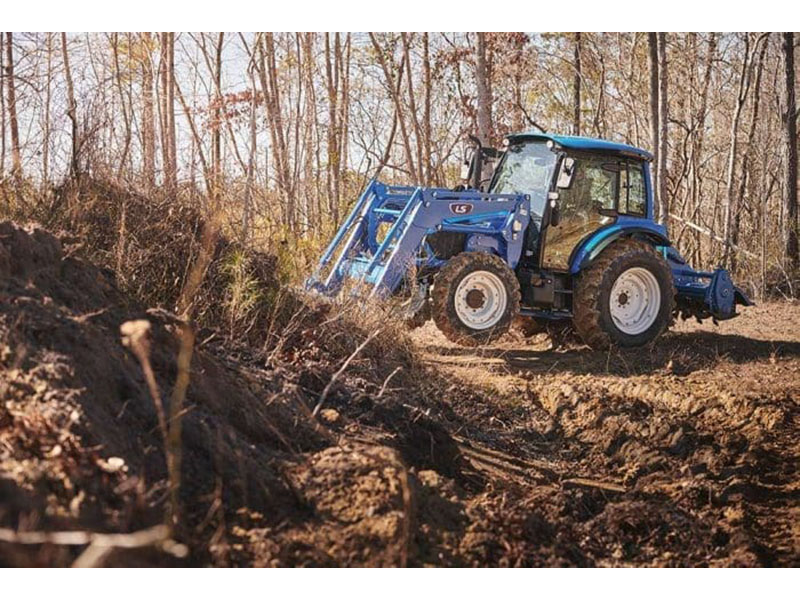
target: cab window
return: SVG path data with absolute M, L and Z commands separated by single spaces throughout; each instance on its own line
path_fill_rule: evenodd
M 579 158 L 576 162 L 576 171 L 571 186 L 560 194 L 562 210 L 568 213 L 575 213 L 587 216 L 616 210 L 617 199 L 619 191 L 619 164 L 600 158 Z
M 618 212 L 636 216 L 645 216 L 646 212 L 646 196 L 643 170 L 641 164 L 628 163 L 624 173 L 621 189 L 621 194 Z

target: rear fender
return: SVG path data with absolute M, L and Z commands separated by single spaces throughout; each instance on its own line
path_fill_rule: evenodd
M 575 275 L 590 265 L 602 251 L 615 241 L 622 238 L 629 238 L 640 239 L 655 246 L 671 246 L 664 227 L 648 220 L 627 218 L 620 217 L 616 223 L 602 228 L 596 231 L 578 245 L 573 253 L 570 262 L 570 274 Z

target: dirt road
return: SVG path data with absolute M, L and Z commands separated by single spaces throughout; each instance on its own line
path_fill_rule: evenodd
M 653 347 L 622 351 L 594 352 L 572 341 L 553 348 L 549 337 L 515 338 L 483 350 L 451 345 L 430 323 L 413 335 L 431 366 L 487 393 L 452 401 L 454 437 L 480 482 L 475 493 L 458 498 L 452 514 L 467 514 L 469 525 L 442 527 L 439 516 L 431 516 L 440 534 L 430 550 L 442 556 L 442 548 L 453 548 L 470 562 L 491 564 L 656 565 L 800 565 L 800 410 L 800 306 L 780 303 L 749 308 L 739 319 L 720 324 L 679 323 Z

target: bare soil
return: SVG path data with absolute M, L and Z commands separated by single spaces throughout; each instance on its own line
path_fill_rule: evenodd
M 155 549 L 118 549 L 104 559 L 106 565 L 379 566 L 604 566 L 609 565 L 800 566 L 800 503 L 798 403 L 800 396 L 800 305 L 779 302 L 747 309 L 739 319 L 719 325 L 681 324 L 651 347 L 628 351 L 593 352 L 566 335 L 526 339 L 513 335 L 487 348 L 465 348 L 451 344 L 430 323 L 407 339 L 389 329 L 356 352 L 372 330 L 331 309 L 294 299 L 278 340 L 258 348 L 200 330 L 183 421 L 182 518 L 175 537 L 190 548 L 189 556 L 180 560 Z M 120 343 L 119 324 L 137 317 L 152 322 L 152 364 L 165 400 L 175 378 L 175 321 L 164 311 L 148 310 L 118 288 L 114 274 L 75 257 L 59 239 L 43 231 L 0 223 L 0 531 L 133 532 L 162 521 L 167 497 L 165 460 L 155 412 L 138 361 Z M 0 541 L 0 566 L 70 565 L 84 547 Z M 318 419 L 310 413 L 324 395 Z
M 556 347 L 546 335 L 512 338 L 490 348 L 466 349 L 451 345 L 430 325 L 414 335 L 430 365 L 484 392 L 477 401 L 455 401 L 452 408 L 465 420 L 457 432 L 461 452 L 486 481 L 488 490 L 464 501 L 465 511 L 476 515 L 461 540 L 485 539 L 484 556 L 469 556 L 472 564 L 652 565 L 767 566 L 800 564 L 800 437 L 798 403 L 800 396 L 800 305 L 777 302 L 745 309 L 739 318 L 718 324 L 681 322 L 649 348 L 595 352 L 568 337 Z

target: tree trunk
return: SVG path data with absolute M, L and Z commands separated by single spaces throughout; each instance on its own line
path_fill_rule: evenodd
M 478 135 L 484 145 L 491 145 L 493 138 L 492 109 L 491 84 L 487 64 L 486 34 L 482 32 L 477 32 L 476 74 L 477 104 L 477 113 Z
M 222 53 L 224 38 L 224 32 L 219 32 L 215 52 L 215 57 L 213 77 L 214 77 L 214 91 L 215 95 L 214 108 L 214 122 L 212 128 L 212 165 L 213 181 L 212 204 L 214 212 L 219 205 L 222 182 L 221 132 L 222 124 L 222 94 L 221 90 L 222 68 Z
M 112 44 L 116 85 L 120 101 L 121 110 L 125 128 L 125 138 L 117 172 L 120 178 L 125 170 L 130 148 L 132 132 L 131 131 L 131 119 L 126 104 L 125 95 L 123 87 L 123 77 L 121 71 L 119 57 L 119 34 L 115 32 L 112 36 Z
M 8 99 L 7 104 L 11 137 L 12 151 L 12 169 L 11 173 L 14 180 L 15 188 L 15 192 L 18 203 L 21 202 L 22 172 L 19 132 L 16 99 L 16 86 L 14 70 L 13 39 L 13 34 L 10 32 L 6 32 L 6 83 Z
M 796 122 L 797 114 L 795 88 L 794 49 L 794 35 L 791 31 L 783 34 L 783 47 L 785 82 L 785 111 L 783 117 L 784 129 L 783 133 L 786 157 L 784 176 L 786 224 L 786 255 L 790 272 L 796 272 L 800 266 L 800 245 L 798 241 L 798 204 L 797 181 L 798 174 L 797 151 L 797 133 Z
M 659 223 L 669 226 L 669 203 L 667 193 L 667 168 L 668 146 L 668 81 L 665 33 L 661 32 L 658 35 L 658 52 L 659 106 L 658 110 L 659 118 L 658 163 L 658 187 Z
M 423 69 L 424 91 L 423 125 L 424 147 L 424 182 L 427 187 L 433 184 L 432 166 L 432 149 L 431 104 L 432 87 L 431 66 L 429 43 L 429 35 L 426 31 L 422 36 L 423 48 Z
M 574 70 L 573 95 L 573 134 L 577 136 L 581 135 L 581 85 L 582 81 L 581 58 L 581 32 L 575 32 L 574 55 Z
M 177 179 L 178 175 L 177 158 L 177 145 L 175 121 L 175 66 L 174 62 L 175 58 L 175 32 L 168 32 L 168 39 L 169 44 L 168 61 L 167 113 L 169 120 L 168 137 L 170 153 L 169 178 L 169 183 L 170 189 L 173 194 L 177 192 Z
M 166 190 L 169 185 L 169 170 L 170 160 L 169 153 L 168 130 L 167 103 L 168 73 L 167 64 L 168 44 L 166 31 L 158 34 L 159 44 L 158 81 L 156 95 L 158 102 L 158 113 L 161 153 L 161 170 L 163 174 L 163 185 Z
M 303 74 L 305 93 L 303 128 L 304 161 L 303 170 L 303 192 L 309 213 L 309 223 L 314 223 L 318 229 L 322 224 L 322 211 L 318 196 L 315 192 L 314 181 L 314 154 L 312 150 L 314 143 L 314 129 L 317 125 L 317 118 L 316 97 L 314 85 L 314 55 L 313 51 L 314 33 L 303 33 Z
M 273 33 L 266 33 L 263 37 L 259 50 L 260 54 L 260 61 L 259 74 L 266 105 L 271 144 L 271 150 L 276 173 L 276 178 L 282 203 L 281 207 L 284 225 L 294 230 L 295 224 L 295 217 L 294 196 L 290 180 L 289 155 L 283 128 L 283 119 L 280 90 L 278 83 L 278 73 L 274 37 Z
M 255 70 L 251 66 L 249 73 L 251 96 L 249 120 L 249 126 L 250 144 L 247 168 L 245 193 L 243 209 L 242 226 L 242 240 L 243 244 L 247 245 L 250 235 L 250 226 L 253 198 L 253 193 L 255 174 L 255 165 L 257 153 L 257 87 L 255 74 Z
M 141 64 L 142 72 L 142 94 L 143 98 L 142 113 L 143 172 L 145 184 L 149 190 L 155 186 L 155 139 L 153 93 L 153 72 L 150 51 L 150 33 L 144 32 L 141 40 L 142 54 Z
M 653 166 L 652 184 L 654 205 L 659 208 L 659 187 L 660 173 L 658 172 L 659 162 L 659 64 L 657 34 L 651 31 L 648 35 L 649 58 L 650 108 L 650 116 L 651 146 L 654 157 Z
M 736 201 L 734 194 L 734 183 L 738 154 L 738 133 L 741 116 L 747 97 L 750 84 L 750 70 L 751 58 L 749 33 L 745 33 L 745 49 L 739 76 L 738 89 L 735 106 L 730 128 L 728 161 L 726 183 L 726 190 L 723 223 L 723 238 L 725 242 L 723 257 L 723 264 L 726 268 L 730 266 L 732 237 L 733 212 Z
M 417 160 L 418 171 L 416 175 L 416 180 L 421 184 L 424 180 L 424 171 L 423 166 L 425 162 L 423 156 L 424 153 L 422 129 L 417 114 L 417 108 L 415 100 L 415 93 L 412 72 L 410 45 L 410 41 L 407 33 L 402 33 L 403 48 L 404 60 L 405 64 L 410 118 L 414 128 L 415 142 L 417 154 L 416 158 Z
M 754 160 L 752 153 L 754 146 L 757 125 L 759 121 L 761 101 L 761 86 L 765 56 L 769 41 L 768 34 L 765 34 L 762 46 L 759 55 L 756 68 L 755 80 L 753 86 L 753 109 L 745 149 L 746 157 L 738 193 L 739 204 L 735 213 L 732 235 L 732 245 L 738 245 L 739 241 L 741 206 L 746 198 L 750 205 L 754 192 Z M 735 272 L 737 265 L 736 254 L 732 254 L 731 259 L 731 269 Z M 764 221 L 759 212 L 758 223 Z
M 51 110 L 52 84 L 52 44 L 53 37 L 52 33 L 47 33 L 47 71 L 45 87 L 44 112 L 42 148 L 42 189 L 46 191 L 50 174 L 49 169 L 49 159 L 51 128 L 51 120 L 50 116 Z
M 328 172 L 327 177 L 329 200 L 329 211 L 333 216 L 339 204 L 338 157 L 337 149 L 338 145 L 337 134 L 338 129 L 337 122 L 337 103 L 338 97 L 336 72 L 334 66 L 335 59 L 332 55 L 332 51 L 330 40 L 330 34 L 326 32 L 325 37 L 326 83 L 328 98 L 328 133 L 327 140 L 328 162 Z
M 6 152 L 6 119 L 5 96 L 5 46 L 2 33 L 0 33 L 0 182 L 4 179 L 5 172 Z
M 162 153 L 164 176 L 164 183 L 168 194 L 173 195 L 177 192 L 177 173 L 176 140 L 174 117 L 175 108 L 174 103 L 174 32 L 163 32 L 160 37 L 160 61 L 159 65 L 160 85 L 160 100 Z
M 352 38 L 351 33 L 347 33 L 345 40 L 344 49 L 340 67 L 342 84 L 341 88 L 341 98 L 339 102 L 339 109 L 340 113 L 339 120 L 340 125 L 339 142 L 339 174 L 340 188 L 345 185 L 345 179 L 348 162 L 348 147 L 350 120 L 350 74 L 352 43 Z M 340 208 L 338 205 L 335 223 L 338 227 L 339 221 L 339 214 Z
M 77 106 L 74 93 L 74 87 L 69 58 L 66 33 L 62 31 L 61 36 L 61 45 L 67 93 L 67 114 L 71 122 L 71 131 L 72 147 L 70 165 L 70 176 L 79 182 L 80 176 L 79 156 L 81 147 L 81 142 L 79 138 L 79 131 L 77 115 Z

